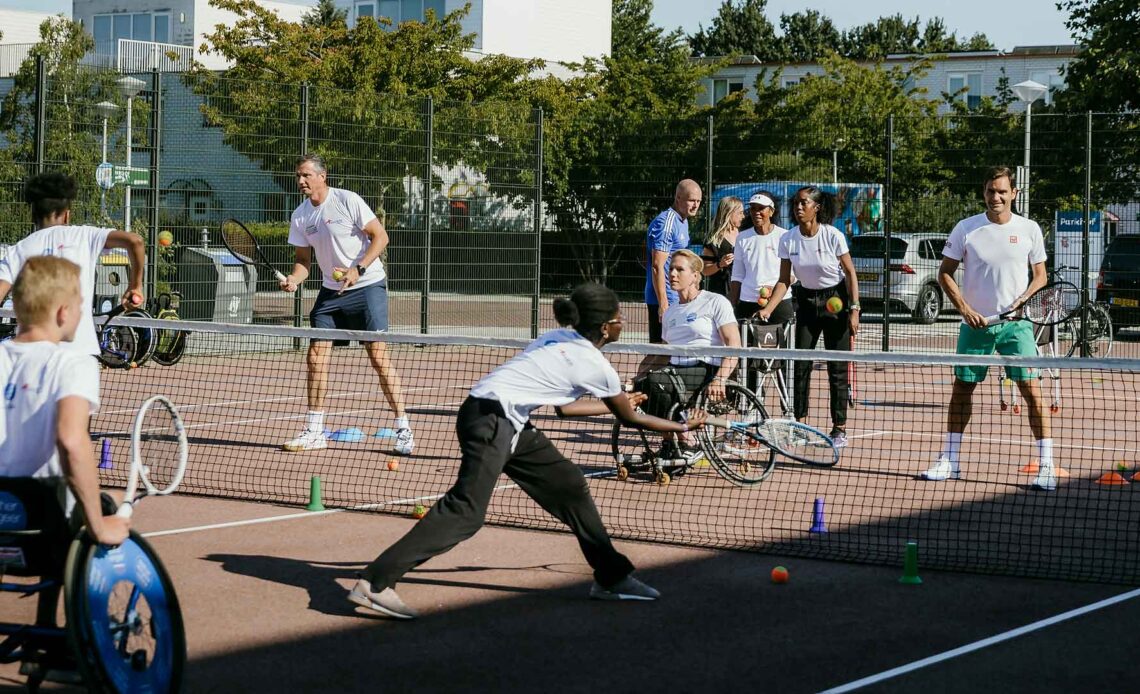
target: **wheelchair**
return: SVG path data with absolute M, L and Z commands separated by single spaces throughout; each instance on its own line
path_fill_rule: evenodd
M 724 479 L 741 486 L 755 485 L 767 478 L 775 468 L 776 456 L 774 451 L 733 430 L 709 426 L 668 439 L 662 433 L 627 427 L 616 421 L 613 427 L 611 445 L 616 467 L 616 478 L 620 481 L 641 478 L 665 485 L 698 467 L 710 466 Z M 635 381 L 633 388 L 650 397 L 637 409 L 663 418 L 681 421 L 686 411 L 703 408 L 710 415 L 737 421 L 762 421 L 768 417 L 764 406 L 751 390 L 733 380 L 726 382 L 724 400 L 710 400 L 707 380 L 697 388 L 690 388 L 672 366 L 652 370 Z
M 187 654 L 181 610 L 170 578 L 152 547 L 136 531 L 119 547 L 105 547 L 93 541 L 82 528 L 75 532 L 60 506 L 57 482 L 27 478 L 0 478 L 0 592 L 12 592 L 27 597 L 36 594 L 38 601 L 36 624 L 0 623 L 0 663 L 21 663 L 20 673 L 27 676 L 27 691 L 36 692 L 44 680 L 81 684 L 93 692 L 178 692 Z M 55 626 L 60 590 L 64 596 L 65 627 Z M 8 582 L 8 576 L 31 577 L 35 582 Z

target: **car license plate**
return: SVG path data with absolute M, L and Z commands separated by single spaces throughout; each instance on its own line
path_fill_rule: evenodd
M 1130 299 L 1118 297 L 1112 297 L 1110 301 L 1111 304 L 1124 307 L 1140 307 L 1140 300 Z
M 859 281 L 868 282 L 879 282 L 879 273 L 867 272 L 858 272 L 857 277 Z

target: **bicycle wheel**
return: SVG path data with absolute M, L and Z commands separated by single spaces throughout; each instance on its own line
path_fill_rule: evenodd
M 72 543 L 65 575 L 65 603 L 68 638 L 78 658 L 81 671 L 91 691 L 124 693 L 129 692 L 179 692 L 186 656 L 186 644 L 180 607 L 170 578 L 155 552 L 140 535 L 132 531 L 128 540 L 118 547 L 109 548 L 97 544 L 84 532 Z
M 776 460 L 776 451 L 740 433 L 726 428 L 705 426 L 699 432 L 698 437 L 712 466 L 724 479 L 741 486 L 755 485 L 766 479 L 774 471 Z M 701 393 L 696 405 L 710 415 L 743 422 L 762 421 L 769 418 L 763 405 L 752 391 L 736 383 L 727 383 L 725 400 L 709 401 L 706 391 Z
M 1087 304 L 1085 312 L 1086 343 L 1088 347 L 1088 357 L 1102 358 L 1110 355 L 1112 348 L 1112 325 L 1108 312 L 1101 304 Z M 1080 317 L 1079 315 L 1060 325 L 1060 353 L 1068 357 L 1081 356 L 1081 332 Z

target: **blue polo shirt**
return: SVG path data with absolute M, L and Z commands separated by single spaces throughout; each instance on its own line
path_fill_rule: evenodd
M 652 284 L 652 251 L 662 251 L 669 255 L 676 251 L 688 248 L 690 243 L 688 224 L 673 208 L 668 208 L 657 216 L 649 225 L 647 236 L 645 304 L 657 306 L 659 302 Z M 667 301 L 672 305 L 678 302 L 677 294 L 669 287 L 668 276 L 672 257 L 666 259 L 665 269 Z

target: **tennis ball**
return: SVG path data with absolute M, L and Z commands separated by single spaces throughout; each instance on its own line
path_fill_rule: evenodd
M 828 312 L 834 314 L 840 312 L 843 308 L 843 301 L 838 297 L 831 297 L 826 304 L 826 308 Z
M 164 230 L 158 234 L 157 239 L 159 245 L 165 247 L 170 246 L 173 242 L 173 235 L 169 230 Z
M 784 566 L 777 566 L 771 570 L 771 581 L 776 584 L 783 584 L 788 582 L 789 578 L 789 572 Z
M 771 287 L 765 286 L 760 288 L 759 293 L 760 298 L 767 298 L 771 296 L 772 292 Z
M 332 274 L 332 276 L 335 281 L 339 281 L 343 280 L 346 274 L 345 271 L 339 269 L 335 269 Z
M 399 467 L 398 461 L 394 458 L 387 460 L 387 469 L 390 471 L 397 471 Z
M 137 291 L 133 291 L 128 294 L 127 299 L 130 304 L 131 305 L 136 307 L 139 306 L 143 303 L 143 298 L 141 294 Z
M 412 517 L 416 519 L 422 519 L 426 515 L 427 511 L 426 507 L 420 504 L 416 504 L 413 509 L 411 513 Z
M 759 297 L 759 298 L 757 303 L 759 307 L 763 308 L 767 306 L 769 302 L 769 299 L 763 296 Z

